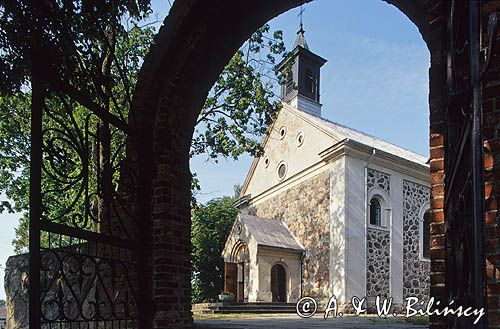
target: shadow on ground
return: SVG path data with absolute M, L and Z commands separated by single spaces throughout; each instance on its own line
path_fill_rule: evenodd
M 408 323 L 403 317 L 380 318 L 376 316 L 365 316 L 355 317 L 351 316 L 339 318 L 332 318 L 324 319 L 320 316 L 306 319 L 298 317 L 297 315 L 245 315 L 244 317 L 232 316 L 234 317 L 212 316 L 209 315 L 205 316 L 199 316 L 195 318 L 195 329 L 220 329 L 224 328 L 239 329 L 264 329 L 274 328 L 293 329 L 326 328 L 365 329 L 399 329 L 403 328 L 414 329 L 427 329 L 428 325 Z

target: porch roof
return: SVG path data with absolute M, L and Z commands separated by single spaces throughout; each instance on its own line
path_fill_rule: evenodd
M 242 224 L 247 230 L 250 235 L 254 238 L 258 245 L 297 250 L 304 251 L 304 247 L 299 243 L 297 239 L 289 229 L 284 222 L 278 219 L 273 219 L 265 218 L 243 214 L 239 214 L 239 218 Z

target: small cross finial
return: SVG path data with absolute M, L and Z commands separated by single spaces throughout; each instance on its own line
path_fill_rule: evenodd
M 299 14 L 297 15 L 300 19 L 300 31 L 303 31 L 303 13 L 305 10 L 301 4 Z

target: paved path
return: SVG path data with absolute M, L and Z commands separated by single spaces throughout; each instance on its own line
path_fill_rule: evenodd
M 235 319 L 199 319 L 195 320 L 196 328 L 199 329 L 263 329 L 277 328 L 290 329 L 318 329 L 318 328 L 367 329 L 429 329 L 427 325 L 416 325 L 405 322 L 403 318 L 380 318 L 373 316 L 348 317 L 323 319 L 322 317 L 315 317 L 307 319 L 300 318 L 295 315 L 263 315 L 258 317 Z

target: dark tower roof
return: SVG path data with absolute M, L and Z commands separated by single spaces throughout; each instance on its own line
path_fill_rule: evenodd
M 297 36 L 295 41 L 294 48 L 298 46 L 300 46 L 308 50 L 310 50 L 309 49 L 304 33 L 306 32 L 304 31 L 302 23 L 301 22 L 299 31 L 297 32 Z
M 286 80 L 281 87 L 281 97 L 283 101 L 293 105 L 298 109 L 317 116 L 321 116 L 320 89 L 320 70 L 326 60 L 312 52 L 309 48 L 305 38 L 302 21 L 295 42 L 294 47 L 290 54 L 277 65 L 277 69 L 286 75 Z

